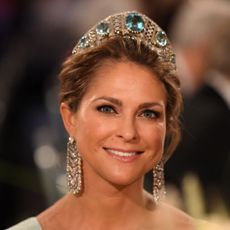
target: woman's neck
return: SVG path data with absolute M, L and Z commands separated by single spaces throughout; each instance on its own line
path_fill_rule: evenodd
M 81 196 L 77 197 L 73 195 L 69 194 L 67 197 L 67 204 L 66 208 L 70 210 L 65 212 L 79 218 L 72 217 L 71 220 L 76 221 L 80 220 L 81 223 L 84 223 L 94 225 L 94 229 L 102 229 L 99 227 L 108 225 L 113 226 L 119 225 L 124 226 L 126 222 L 130 227 L 130 222 L 141 216 L 143 216 L 143 212 L 148 212 L 152 210 L 154 206 L 153 202 L 148 198 L 142 188 L 142 183 L 143 182 L 139 181 L 123 188 L 118 188 L 114 187 L 106 190 L 102 190 L 98 185 L 96 192 L 94 188 L 90 188 L 90 186 L 87 187 Z M 72 224 L 76 226 L 76 224 Z
M 85 180 L 85 188 L 83 192 L 80 196 L 76 196 L 70 193 L 68 194 L 51 208 L 39 216 L 39 221 L 45 229 L 50 229 L 46 225 L 50 226 L 52 221 L 54 226 L 64 226 L 68 229 L 76 229 L 76 225 L 80 229 L 93 229 L 103 229 L 107 226 L 111 226 L 111 229 L 136 229 L 131 226 L 143 226 L 143 224 L 147 223 L 152 212 L 155 207 L 153 200 L 143 189 L 143 178 L 125 186 L 117 186 L 97 180 L 95 183 L 88 183 Z

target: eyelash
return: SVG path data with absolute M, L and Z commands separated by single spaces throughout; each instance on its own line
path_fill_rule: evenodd
M 143 111 L 142 111 L 139 116 L 142 117 L 146 118 L 147 119 L 156 119 L 160 117 L 160 112 L 155 111 L 153 110 L 147 109 Z M 97 111 L 108 114 L 113 114 L 113 113 L 117 114 L 117 112 L 113 106 L 109 105 L 102 105 L 100 106 L 96 107 Z
M 140 115 L 142 117 L 149 119 L 154 119 L 159 118 L 160 114 L 159 112 L 152 110 L 149 109 L 142 111 Z
M 114 107 L 110 105 L 102 105 L 97 107 L 97 111 L 104 113 L 112 114 L 113 113 L 117 113 Z

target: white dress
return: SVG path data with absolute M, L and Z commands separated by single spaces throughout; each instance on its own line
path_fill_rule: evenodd
M 7 230 L 42 230 L 42 229 L 39 223 L 35 217 L 31 217 L 31 218 L 25 220 L 11 227 L 6 229 Z

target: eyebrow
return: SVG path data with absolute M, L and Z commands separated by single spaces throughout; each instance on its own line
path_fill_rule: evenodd
M 139 109 L 147 108 L 157 106 L 163 107 L 161 103 L 155 102 L 147 102 L 145 103 L 141 104 L 138 106 L 138 110 Z
M 120 100 L 116 99 L 117 98 L 102 96 L 104 97 L 100 97 L 93 100 L 93 102 L 99 100 L 105 100 L 110 102 L 119 106 L 122 106 L 122 102 Z
M 110 102 L 119 106 L 122 106 L 122 102 L 118 99 L 111 97 L 102 96 L 104 97 L 100 97 L 93 100 L 94 101 L 101 100 L 105 100 Z M 147 108 L 149 107 L 158 106 L 162 107 L 162 104 L 157 102 L 146 102 L 144 103 L 139 105 L 138 108 L 139 109 Z

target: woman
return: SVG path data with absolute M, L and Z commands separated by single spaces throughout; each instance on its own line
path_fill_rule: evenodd
M 60 76 L 61 85 L 60 96 L 60 110 L 65 127 L 70 137 L 67 146 L 67 176 L 70 192 L 50 208 L 34 218 L 28 220 L 10 229 L 85 229 L 178 229 L 196 229 L 191 217 L 159 200 L 165 195 L 164 188 L 163 164 L 170 156 L 178 143 L 180 135 L 178 118 L 182 104 L 179 81 L 176 72 L 175 57 L 165 33 L 152 21 L 146 16 L 136 12 L 124 12 L 119 14 L 113 15 L 100 22 L 86 33 L 74 48 L 73 53 L 64 64 Z M 153 196 L 143 190 L 143 177 L 152 167 L 154 181 Z

